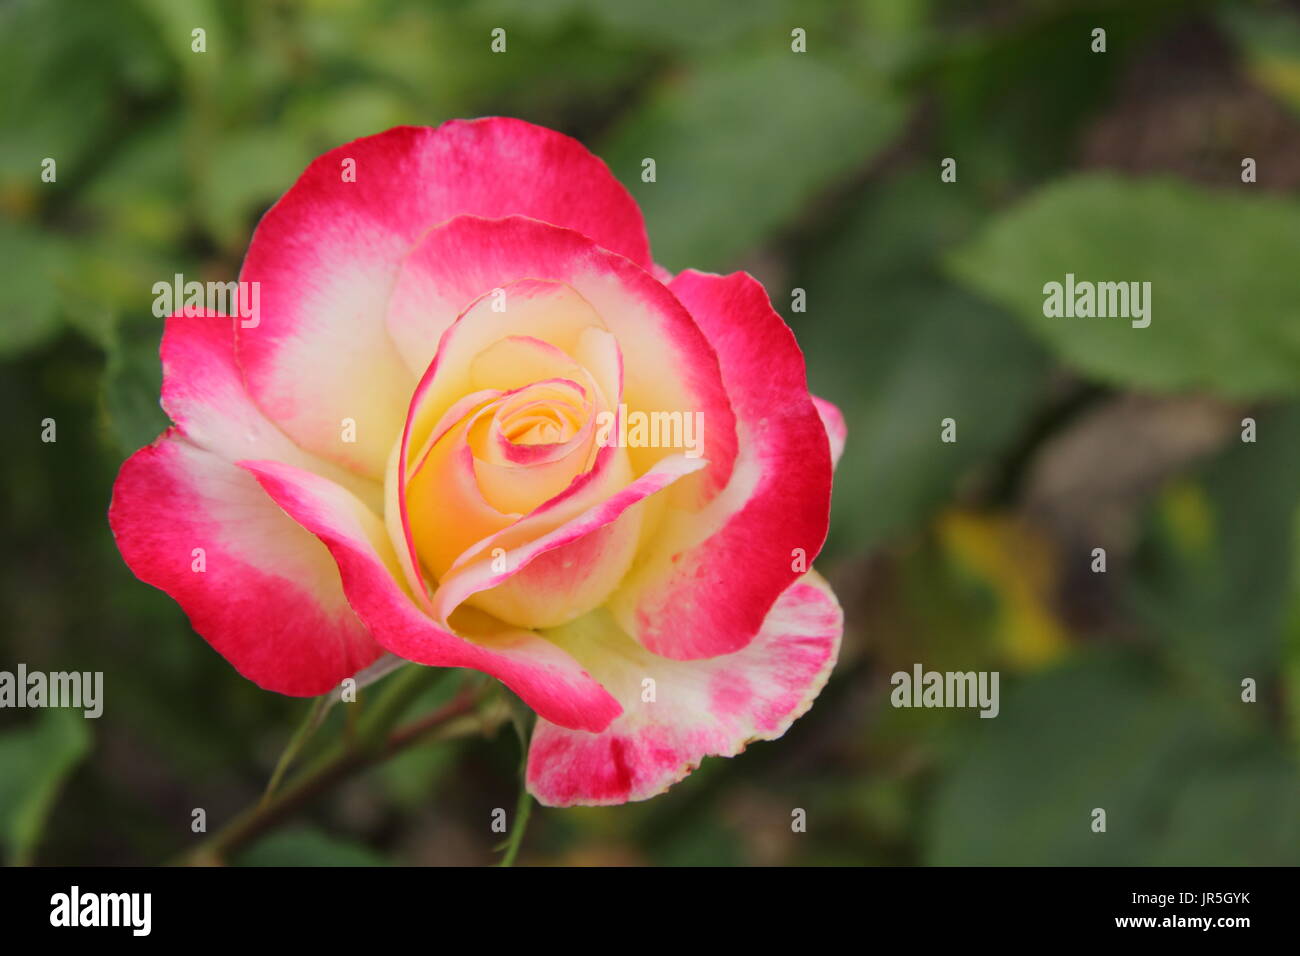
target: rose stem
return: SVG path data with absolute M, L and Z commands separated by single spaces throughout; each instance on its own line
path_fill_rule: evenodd
M 338 782 L 359 771 L 377 764 L 414 745 L 437 739 L 451 739 L 483 729 L 483 720 L 456 721 L 473 713 L 477 706 L 476 687 L 467 687 L 444 706 L 394 732 L 379 747 L 348 747 L 337 745 L 313 766 L 272 798 L 249 808 L 211 837 L 175 861 L 187 865 L 211 865 L 223 863 L 226 857 L 264 833 L 277 826 L 306 804 Z

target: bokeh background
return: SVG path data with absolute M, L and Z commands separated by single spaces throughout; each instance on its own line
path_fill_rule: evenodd
M 210 831 L 256 800 L 309 704 L 257 690 L 206 646 L 171 599 L 136 580 L 119 559 L 105 517 L 120 460 L 164 429 L 151 286 L 174 275 L 233 280 L 256 219 L 320 151 L 394 125 L 505 113 L 572 133 L 605 159 L 642 204 L 657 259 L 671 269 L 748 270 L 760 278 L 806 349 L 811 387 L 841 405 L 850 426 L 822 568 L 848 613 L 842 660 L 816 706 L 782 739 L 706 765 L 663 797 L 622 808 L 534 811 L 520 862 L 610 864 L 1300 863 L 1300 207 L 1300 5 L 1290 3 L 830 0 L 587 0 L 454 2 L 305 0 L 6 0 L 0 4 L 0 429 L 5 487 L 0 669 L 103 670 L 107 706 L 97 722 L 60 712 L 0 711 L 0 850 L 11 863 L 160 863 L 192 847 L 191 809 L 205 807 Z M 419 747 L 332 788 L 225 863 L 481 864 L 497 860 L 490 809 L 515 807 L 520 745 L 508 722 L 483 719 L 483 732 Z M 919 662 L 929 669 L 1001 671 L 1001 714 L 891 708 L 888 675 Z M 1153 282 L 1153 324 L 1042 318 L 1041 285 L 1064 277 Z M 447 695 L 455 674 L 414 695 L 412 719 Z M 336 707 L 303 755 L 349 731 Z M 507 53 L 489 51 L 492 28 L 507 29 Z M 1108 833 L 1090 831 L 1092 808 L 1107 809 Z M 657 160 L 657 183 L 640 182 L 642 157 Z M 42 158 L 57 158 L 57 183 L 40 181 Z M 957 159 L 957 182 L 940 182 L 942 158 Z M 792 808 L 807 810 L 807 833 L 791 832 Z M 957 420 L 957 442 L 939 441 L 943 418 Z M 57 443 L 40 441 L 42 419 L 57 420 Z M 807 30 L 807 53 L 791 53 L 793 28 Z M 206 29 L 207 53 L 191 52 L 192 28 Z M 1242 183 L 1243 158 L 1257 161 L 1257 183 Z M 1241 702 L 1243 678 L 1257 682 L 1257 703 Z M 1106 29 L 1106 53 L 1091 52 L 1093 28 Z M 1106 573 L 1090 570 L 1095 547 L 1107 549 Z M 1241 441 L 1244 417 L 1257 420 L 1257 441 Z M 806 312 L 790 311 L 794 288 L 806 290 Z

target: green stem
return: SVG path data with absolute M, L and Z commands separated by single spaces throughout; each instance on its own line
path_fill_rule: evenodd
M 304 719 L 286 746 L 279 759 L 263 794 L 262 800 L 263 804 L 270 800 L 278 788 L 289 768 L 319 725 L 331 701 L 328 696 L 323 695 L 314 699 Z
M 351 747 L 342 742 L 336 743 L 310 767 L 278 793 L 243 812 L 225 827 L 182 856 L 177 862 L 189 865 L 221 865 L 230 855 L 279 824 L 341 780 L 418 744 L 473 735 L 483 730 L 484 722 L 476 712 L 478 702 L 474 687 L 466 687 L 448 703 L 422 718 L 386 736 L 378 746 Z
M 522 843 L 523 837 L 532 812 L 533 800 L 527 790 L 526 784 L 521 784 L 520 794 L 517 803 L 513 830 L 510 836 L 506 847 L 505 854 L 499 865 L 503 867 L 512 867 Z
M 505 854 L 499 865 L 503 867 L 512 867 L 522 844 L 532 810 L 533 802 L 527 788 L 527 766 L 530 741 L 535 717 L 517 697 L 502 688 L 500 696 L 516 730 L 520 745 L 520 761 L 519 765 L 520 789 L 512 831 L 505 843 Z
M 415 665 L 408 665 L 401 668 L 385 679 L 381 685 L 382 691 L 370 705 L 362 709 L 356 720 L 352 739 L 353 745 L 361 749 L 368 749 L 381 745 L 387 734 L 413 704 L 424 692 L 444 679 L 458 676 L 458 672 Z
M 363 708 L 348 706 L 345 733 L 289 784 L 282 788 L 282 781 L 334 699 L 332 694 L 318 698 L 279 759 L 262 799 L 218 832 L 184 855 L 179 862 L 194 864 L 221 863 L 229 855 L 284 820 L 341 779 L 379 763 L 414 744 L 478 733 L 505 714 L 475 715 L 481 684 L 468 683 L 448 704 L 394 732 L 393 727 L 430 686 L 449 677 L 457 680 L 459 672 L 409 665 L 390 674 L 372 703 Z

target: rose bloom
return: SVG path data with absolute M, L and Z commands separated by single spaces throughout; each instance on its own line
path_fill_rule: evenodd
M 427 666 L 476 668 L 502 681 L 538 714 L 527 765 L 527 788 L 544 805 L 613 804 L 652 797 L 682 778 L 707 755 L 736 755 L 751 740 L 777 738 L 812 704 L 836 659 L 843 616 L 826 583 L 809 568 L 827 533 L 833 459 L 844 443 L 839 411 L 809 394 L 801 351 L 759 283 L 747 274 L 668 273 L 653 262 L 639 208 L 602 162 L 569 137 L 518 120 L 491 118 L 427 128 L 401 127 L 347 144 L 318 158 L 257 225 L 239 279 L 260 285 L 260 312 L 254 319 L 179 312 L 165 320 L 161 403 L 175 425 L 122 464 L 108 516 L 120 551 L 136 576 L 173 596 L 211 646 L 258 686 L 288 695 L 320 695 L 388 653 Z M 673 429 L 638 429 L 654 412 L 689 429 L 694 447 L 675 447 Z

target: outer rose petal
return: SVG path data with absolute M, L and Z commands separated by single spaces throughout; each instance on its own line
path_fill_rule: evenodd
M 296 696 L 320 695 L 376 660 L 383 653 L 344 599 L 337 568 L 323 544 L 290 520 L 249 475 L 212 453 L 194 446 L 174 429 L 124 462 L 116 483 L 108 518 L 123 558 L 140 579 L 168 593 L 186 611 L 194 628 L 244 676 L 265 689 Z M 194 548 L 204 548 L 205 571 L 193 571 Z
M 653 797 L 684 777 L 707 755 L 735 756 L 753 739 L 776 739 L 808 708 L 825 682 L 836 659 L 842 628 L 842 612 L 824 580 L 811 572 L 786 590 L 771 610 L 755 640 L 739 652 L 703 661 L 680 662 L 655 657 L 618 629 L 609 615 L 599 612 L 552 633 L 556 640 L 574 653 L 623 704 L 624 713 L 599 735 L 572 731 L 539 719 L 532 738 L 527 769 L 527 788 L 542 804 L 554 806 L 616 804 Z M 642 702 L 642 680 L 655 680 L 656 700 Z
M 245 260 L 240 280 L 260 283 L 260 324 L 238 330 L 239 352 L 250 390 L 260 406 L 302 446 L 375 478 L 382 477 L 391 436 L 398 432 L 416 374 L 403 366 L 384 330 L 385 305 L 401 259 L 427 229 L 461 213 L 493 218 L 520 214 L 567 227 L 647 268 L 652 265 L 642 219 L 633 199 L 602 162 L 572 138 L 511 118 L 448 122 L 439 128 L 400 127 L 338 147 L 316 159 L 259 224 Z M 356 419 L 356 443 L 340 443 L 340 420 Z M 355 181 L 344 181 L 345 162 L 354 162 Z
M 813 401 L 827 433 L 833 466 L 837 465 L 843 453 L 847 437 L 847 427 L 841 411 L 838 407 L 829 401 L 814 395 Z
M 242 462 L 273 499 L 292 518 L 322 540 L 336 559 L 348 600 L 384 648 L 408 660 L 427 665 L 472 668 L 491 674 L 513 689 L 537 714 L 564 726 L 590 731 L 600 731 L 621 712 L 620 706 L 567 652 L 535 633 L 501 625 L 477 630 L 472 642 L 438 626 L 416 607 L 409 593 L 398 584 L 401 574 L 396 553 L 379 518 L 343 487 L 318 476 L 277 462 Z
M 678 660 L 708 657 L 740 650 L 755 636 L 773 602 L 799 575 L 796 553 L 802 551 L 802 568 L 810 567 L 827 533 L 831 490 L 831 457 L 825 428 L 807 388 L 803 358 L 791 332 L 771 306 L 761 285 L 746 273 L 719 276 L 689 271 L 677 275 L 670 288 L 690 311 L 716 351 L 737 422 L 740 450 L 729 484 L 702 510 L 669 509 L 662 530 L 609 603 L 621 625 L 651 651 Z
M 213 452 L 231 463 L 243 458 L 276 459 L 326 476 L 347 486 L 375 509 L 380 506 L 382 490 L 377 484 L 300 449 L 258 409 L 246 391 L 234 352 L 236 319 L 211 312 L 193 316 L 177 314 L 167 318 L 160 350 L 163 369 L 161 404 L 169 416 L 192 443 Z

